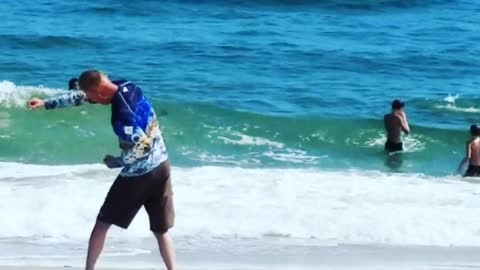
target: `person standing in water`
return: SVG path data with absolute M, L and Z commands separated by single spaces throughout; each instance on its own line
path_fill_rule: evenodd
M 387 141 L 385 145 L 385 150 L 389 153 L 403 151 L 403 144 L 401 138 L 401 134 L 402 132 L 408 135 L 410 133 L 410 129 L 404 108 L 405 108 L 405 104 L 397 99 L 392 102 L 392 112 L 384 116 L 384 123 L 387 134 Z
M 170 177 L 170 167 L 166 147 L 162 137 L 156 115 L 153 108 L 137 85 L 125 80 L 111 81 L 101 72 L 94 70 L 90 70 L 82 73 L 79 79 L 79 84 L 81 91 L 74 91 L 56 98 L 44 100 L 36 98 L 31 99 L 27 104 L 30 109 L 44 108 L 53 109 L 71 106 L 77 106 L 87 103 L 95 103 L 105 105 L 111 105 L 111 123 L 114 132 L 118 137 L 122 151 L 121 156 L 117 157 L 106 155 L 103 161 L 108 168 L 123 168 L 111 187 L 100 210 L 90 238 L 87 257 L 86 270 L 94 270 L 96 262 L 103 248 L 106 235 L 112 224 L 127 229 L 141 207 L 144 206 L 150 220 L 150 229 L 157 239 L 161 255 L 168 270 L 175 270 L 175 252 L 168 231 L 174 224 L 173 192 Z
M 468 163 L 468 168 L 463 176 L 468 177 L 476 177 L 480 176 L 480 128 L 476 124 L 472 124 L 470 128 L 470 133 L 472 137 L 471 139 L 467 141 L 466 146 L 466 152 L 465 157 L 460 164 L 458 170 L 459 174 L 461 174 Z

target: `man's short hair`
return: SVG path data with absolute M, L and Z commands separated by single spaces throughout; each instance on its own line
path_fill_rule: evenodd
M 68 83 L 69 89 L 69 90 L 73 90 L 76 89 L 77 84 L 76 86 L 77 82 L 78 84 L 78 79 L 76 78 L 71 78 Z
M 470 128 L 470 132 L 472 136 L 480 136 L 480 129 L 477 124 L 472 124 Z
M 392 109 L 396 110 L 401 109 L 405 107 L 405 103 L 404 103 L 399 100 L 394 100 L 392 103 Z
M 100 71 L 96 70 L 87 70 L 82 73 L 79 78 L 79 88 L 83 91 L 90 91 L 91 88 L 99 85 L 102 79 L 103 74 Z

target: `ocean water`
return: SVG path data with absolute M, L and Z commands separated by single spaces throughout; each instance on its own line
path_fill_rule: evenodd
M 0 245 L 3 251 L 15 246 L 60 244 L 63 251 L 83 250 L 98 209 L 117 171 L 109 171 L 100 164 L 104 154 L 118 154 L 117 141 L 109 125 L 109 107 L 92 105 L 55 111 L 27 111 L 24 103 L 33 96 L 46 97 L 64 93 L 68 80 L 86 69 L 101 69 L 114 79 L 128 79 L 140 85 L 157 111 L 174 169 L 174 182 L 177 223 L 173 233 L 181 246 L 195 250 L 187 243 L 214 240 L 249 239 L 256 242 L 282 238 L 282 245 L 305 245 L 480 246 L 480 184 L 454 175 L 457 164 L 462 158 L 470 124 L 478 121 L 480 114 L 480 61 L 479 4 L 475 1 L 379 1 L 179 1 L 42 1 L 4 1 L 0 3 L 3 18 L 0 31 L 0 214 Z M 406 150 L 401 156 L 387 157 L 383 152 L 385 137 L 382 118 L 396 97 L 405 101 L 412 134 L 404 138 Z M 150 237 L 144 212 L 128 232 L 113 232 L 110 252 L 137 255 L 139 250 L 122 250 L 119 245 Z

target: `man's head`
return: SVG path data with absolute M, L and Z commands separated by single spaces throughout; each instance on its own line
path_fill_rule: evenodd
M 397 99 L 392 102 L 392 110 L 395 111 L 402 111 L 404 109 L 405 105 L 406 104 Z
M 87 70 L 82 73 L 79 78 L 79 85 L 80 89 L 86 93 L 91 92 L 95 92 L 100 84 L 102 80 L 102 79 L 105 75 L 100 72 L 101 71 L 93 70 Z
M 480 129 L 477 124 L 472 124 L 470 128 L 470 132 L 472 136 L 476 137 L 480 136 Z
M 80 75 L 79 80 L 79 86 L 81 90 L 85 92 L 86 95 L 89 100 L 95 103 L 105 104 L 109 104 L 113 95 L 117 88 L 114 84 L 112 84 L 105 74 L 99 71 L 95 70 L 87 70 Z
M 68 89 L 71 90 L 79 90 L 78 81 L 78 79 L 77 78 L 73 78 L 69 80 L 68 85 Z

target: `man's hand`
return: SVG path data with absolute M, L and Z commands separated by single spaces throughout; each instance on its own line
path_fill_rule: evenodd
M 27 105 L 30 110 L 41 108 L 45 106 L 45 104 L 44 100 L 37 98 L 32 98 L 32 99 L 28 101 Z
M 402 119 L 406 119 L 407 117 L 406 118 L 406 113 L 403 111 L 399 111 L 395 113 L 396 116 L 402 118 Z
M 116 168 L 123 167 L 123 165 L 119 163 L 119 161 L 115 157 L 110 155 L 106 155 L 103 161 L 106 166 L 111 169 Z
M 410 134 L 410 128 L 407 119 L 406 113 L 402 110 L 403 111 L 399 111 L 396 113 L 395 114 L 398 119 L 400 125 L 402 130 L 406 135 Z

